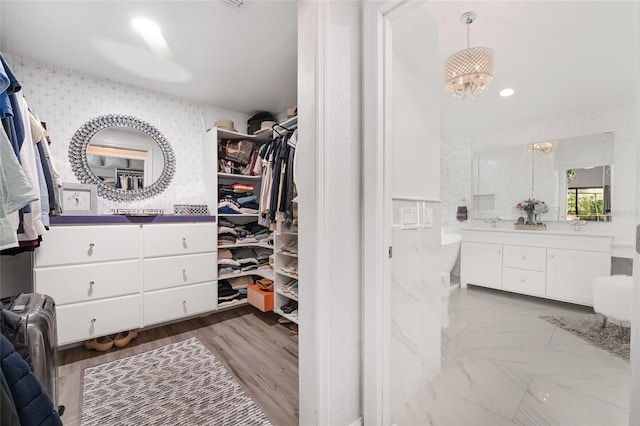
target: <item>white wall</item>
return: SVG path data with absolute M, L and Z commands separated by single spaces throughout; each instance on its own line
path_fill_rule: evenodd
M 536 120 L 526 124 L 481 135 L 477 135 L 459 140 L 442 141 L 441 152 L 441 191 L 443 203 L 443 213 L 442 224 L 447 231 L 456 232 L 461 227 L 455 216 L 457 206 L 465 202 L 470 208 L 471 192 L 471 156 L 476 152 L 546 140 L 561 139 L 610 131 L 614 133 L 614 161 L 612 191 L 612 223 L 589 223 L 589 231 L 613 232 L 616 236 L 614 243 L 614 255 L 622 257 L 632 257 L 631 248 L 633 217 L 635 194 L 629 188 L 629 183 L 635 181 L 636 174 L 635 155 L 636 151 L 635 104 L 626 104 L 613 108 L 599 109 Z M 568 228 L 563 222 L 547 222 L 548 227 Z M 502 222 L 499 226 L 512 226 Z
M 392 158 L 392 194 L 395 198 L 406 197 L 439 199 L 440 189 L 439 130 L 439 96 L 440 67 L 437 61 L 437 25 L 424 8 L 418 7 L 393 22 L 392 38 L 393 62 L 392 66 L 393 90 L 391 99 L 393 119 L 392 129 L 393 135 Z M 435 52 L 429 49 L 435 39 Z
M 299 45 L 298 74 L 299 135 L 297 153 L 299 166 L 303 171 L 296 181 L 299 192 L 299 251 L 305 254 L 299 259 L 300 284 L 300 354 L 299 363 L 300 385 L 300 425 L 349 425 L 362 416 L 362 310 L 361 183 L 361 62 L 362 4 L 358 1 L 324 2 L 299 1 L 298 41 Z
M 438 26 L 424 7 L 413 7 L 409 5 L 405 12 L 397 12 L 399 16 L 392 20 L 391 94 L 386 100 L 392 107 L 391 126 L 392 137 L 390 141 L 391 161 L 392 220 L 393 226 L 391 240 L 393 250 L 391 280 L 391 353 L 390 358 L 391 416 L 399 411 L 441 371 L 441 307 L 442 287 L 440 281 L 441 262 L 440 245 L 440 206 L 438 202 L 440 189 L 440 125 L 439 112 L 440 68 L 438 63 Z M 426 207 L 433 210 L 433 227 L 424 229 L 420 218 L 418 229 L 401 229 L 400 212 L 402 208 L 416 208 L 419 216 Z M 429 200 L 424 203 L 402 199 Z
M 173 213 L 173 204 L 206 204 L 202 175 L 204 164 L 202 156 L 205 131 L 218 119 L 230 119 L 235 121 L 237 130 L 246 130 L 247 115 L 190 101 L 59 67 L 11 55 L 3 55 L 22 84 L 25 96 L 30 106 L 42 121 L 46 122 L 52 141 L 51 148 L 55 163 L 62 176 L 62 182 L 78 182 L 72 170 L 68 157 L 69 142 L 75 131 L 92 118 L 107 114 L 122 114 L 134 116 L 154 126 L 167 138 L 175 153 L 177 166 L 175 177 L 167 190 L 154 198 L 134 203 L 118 203 L 99 198 L 98 213 L 107 215 L 113 207 L 161 208 L 169 213 Z M 211 167 L 217 167 L 212 160 Z

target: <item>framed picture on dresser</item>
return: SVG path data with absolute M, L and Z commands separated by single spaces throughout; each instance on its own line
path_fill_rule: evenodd
M 63 187 L 61 188 L 62 208 L 62 215 L 97 215 L 97 185 L 93 184 L 71 183 L 63 183 Z

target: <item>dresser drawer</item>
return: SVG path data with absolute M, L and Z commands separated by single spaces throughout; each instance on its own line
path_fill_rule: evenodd
M 216 253 L 201 254 L 145 259 L 143 261 L 143 287 L 145 291 L 161 289 L 217 280 L 217 260 Z
M 536 271 L 546 271 L 546 249 L 538 247 L 531 247 L 508 245 L 503 245 L 503 266 L 508 267 L 526 269 Z
M 161 290 L 144 294 L 144 326 L 148 325 L 187 317 L 201 313 L 215 310 L 217 306 L 217 281 L 207 283 L 199 284 L 165 290 Z
M 87 264 L 75 266 L 53 267 L 35 269 L 35 288 L 36 292 L 51 296 L 58 306 L 72 303 L 89 301 L 131 294 L 140 293 L 140 260 L 135 260 L 94 264 Z
M 183 224 L 143 225 L 143 257 L 152 257 L 167 256 L 208 252 L 214 252 L 217 248 L 217 228 L 215 223 L 191 223 Z
M 105 300 L 61 306 L 56 309 L 57 320 L 58 342 L 59 346 L 132 329 L 141 328 L 141 295 L 134 295 Z
M 504 267 L 503 270 L 503 276 L 502 289 L 512 291 L 519 293 L 540 296 L 545 296 L 546 292 L 546 286 L 545 284 L 546 276 L 545 272 L 511 268 Z
M 140 228 L 136 225 L 111 225 L 107 226 L 53 226 L 43 237 L 42 246 L 35 250 L 35 267 L 58 265 L 132 259 L 140 257 Z

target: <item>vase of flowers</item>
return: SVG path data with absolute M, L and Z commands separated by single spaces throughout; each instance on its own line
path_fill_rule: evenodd
M 531 198 L 524 201 L 518 203 L 516 206 L 517 209 L 524 211 L 527 216 L 525 224 L 530 225 L 536 225 L 540 223 L 539 217 L 540 215 L 548 212 L 548 206 L 544 203 L 546 202 Z

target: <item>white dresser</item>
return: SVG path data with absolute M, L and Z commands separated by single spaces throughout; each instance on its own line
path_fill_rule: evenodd
M 522 231 L 497 228 L 499 229 L 466 229 L 462 231 L 461 266 L 461 282 L 463 287 L 470 284 L 579 304 L 593 306 L 591 285 L 594 277 L 610 275 L 611 267 L 611 248 L 613 236 L 578 232 Z
M 118 332 L 188 317 L 215 310 L 217 306 L 217 261 L 216 257 L 217 229 L 215 222 L 197 223 L 145 223 L 90 225 L 53 225 L 34 254 L 34 291 L 52 296 L 57 306 L 58 342 L 60 346 Z

